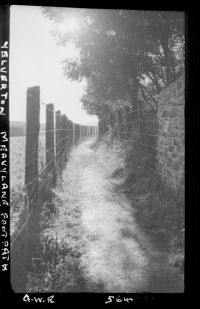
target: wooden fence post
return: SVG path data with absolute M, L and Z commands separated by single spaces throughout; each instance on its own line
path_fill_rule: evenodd
M 40 209 L 38 189 L 38 146 L 40 123 L 39 125 L 40 117 L 40 87 L 38 86 L 28 88 L 27 93 L 26 128 L 26 142 L 25 165 L 25 186 L 27 193 L 27 198 L 25 202 L 25 207 L 28 212 L 29 217 L 25 225 L 26 229 L 21 235 L 27 235 L 27 239 L 24 240 L 24 247 L 21 252 L 20 259 L 20 265 L 24 271 L 33 271 L 32 259 L 33 255 L 36 257 L 40 255 L 40 220 Z M 20 277 L 23 276 L 23 272 L 20 268 Z M 22 251 L 25 254 L 22 257 Z M 15 244 L 19 246 L 18 242 Z
M 21 288 L 25 289 L 25 284 L 27 277 L 27 271 L 33 271 L 32 266 L 32 256 L 38 256 L 40 249 L 40 240 L 39 236 L 40 230 L 40 223 L 39 225 L 40 214 L 38 187 L 38 150 L 39 132 L 40 126 L 39 122 L 40 116 L 40 87 L 38 86 L 27 88 L 26 111 L 26 138 L 25 161 L 25 188 L 26 192 L 25 199 L 25 217 L 22 225 L 20 231 L 11 246 L 11 265 L 12 269 L 11 276 L 11 281 L 15 285 L 18 280 L 19 285 L 14 288 L 21 289 Z M 14 258 L 12 257 L 14 252 Z
M 48 174 L 52 174 L 52 182 L 55 181 L 55 171 L 54 152 L 54 105 L 52 104 L 47 104 L 46 107 L 46 173 Z
M 79 137 L 79 126 L 77 123 L 76 128 L 76 137 L 77 135 L 76 140 L 76 145 L 78 145 Z
M 26 142 L 25 165 L 25 186 L 29 202 L 29 209 L 32 210 L 34 203 L 37 207 L 38 193 L 38 149 L 39 131 L 40 125 L 39 121 L 40 115 L 40 90 L 39 86 L 38 86 L 28 88 L 27 93 L 27 99 L 26 122 Z
M 64 138 L 65 136 L 64 143 L 64 150 L 65 154 L 63 160 L 64 158 L 65 163 L 67 160 L 67 154 L 68 144 L 68 140 L 67 136 L 68 137 L 67 122 L 68 120 L 66 115 L 64 115 L 64 125 L 65 129 L 64 133 L 65 131 Z
M 76 146 L 76 123 L 74 123 L 74 146 Z
M 57 166 L 56 170 L 58 170 L 58 171 L 57 175 L 59 172 L 59 165 L 58 167 L 59 161 L 59 156 L 60 158 L 59 153 L 60 146 L 61 134 L 61 111 L 56 111 L 56 168 Z
M 81 125 L 79 125 L 79 143 L 81 140 Z
M 79 131 L 78 128 L 79 130 L 79 125 L 77 123 L 76 125 L 76 146 L 78 143 Z
M 82 125 L 80 125 L 80 139 L 82 142 Z
M 67 139 L 66 137 L 67 149 L 68 149 L 66 155 L 66 160 L 68 160 L 68 156 L 70 149 L 70 121 L 66 116 L 66 133 Z
M 69 130 L 70 134 L 70 151 L 73 146 L 73 124 L 71 120 L 70 119 L 69 126 L 70 132 Z
M 76 147 L 78 143 L 78 124 L 76 124 Z
M 79 136 L 78 140 L 80 143 L 81 137 L 81 125 L 79 123 L 78 128 L 78 136 Z
M 65 142 L 65 131 L 66 133 L 65 128 L 65 115 L 62 115 L 61 118 L 61 139 L 59 152 L 60 154 L 60 159 L 63 155 Z M 63 167 L 63 160 L 61 160 L 60 165 L 62 169 Z
M 73 129 L 72 133 L 73 131 L 72 137 L 73 135 L 73 148 L 75 144 L 75 125 L 73 121 L 72 123 L 72 131 Z
M 98 125 L 98 135 L 101 136 L 103 135 L 103 121 L 104 120 L 100 119 Z

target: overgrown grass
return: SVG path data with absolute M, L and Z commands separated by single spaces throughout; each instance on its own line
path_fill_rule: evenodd
M 140 142 L 139 138 L 133 138 L 130 142 L 122 142 L 114 140 L 110 140 L 108 135 L 104 137 L 104 142 L 108 148 L 108 160 L 107 164 L 113 171 L 112 176 L 119 179 L 117 186 L 117 190 L 120 190 L 126 194 L 131 201 L 134 209 L 136 210 L 135 215 L 140 225 L 143 229 L 150 237 L 154 246 L 159 250 L 169 252 L 169 261 L 172 267 L 176 271 L 182 276 L 184 271 L 184 192 L 180 190 L 177 192 L 164 183 L 159 175 L 148 171 L 146 167 L 146 162 L 147 158 L 142 154 L 140 147 Z
M 84 246 L 81 236 L 80 219 L 80 214 L 78 188 L 78 172 L 75 165 L 75 161 L 71 160 L 59 181 L 55 190 L 52 190 L 53 196 L 45 204 L 43 208 L 41 224 L 42 224 L 42 230 L 41 239 L 42 251 L 41 258 L 33 259 L 34 272 L 28 274 L 27 287 L 27 292 L 70 292 L 79 291 L 84 289 L 84 282 L 82 275 L 81 267 L 79 261 L 81 255 L 83 254 Z
M 15 270 L 20 269 L 21 274 L 17 272 L 17 276 L 14 275 L 12 279 L 12 285 L 14 289 L 20 292 L 33 292 L 62 292 L 79 290 L 83 290 L 84 283 L 82 279 L 79 263 L 79 258 L 82 253 L 83 245 L 80 241 L 80 237 L 81 231 L 78 227 L 79 223 L 78 190 L 78 172 L 76 169 L 75 163 L 71 161 L 64 173 L 60 178 L 55 189 L 52 188 L 52 175 L 46 175 L 39 179 L 39 187 L 42 182 L 46 182 L 39 192 L 39 202 L 37 211 L 41 212 L 41 230 L 40 247 L 41 251 L 39 254 L 30 248 L 28 253 L 32 258 L 33 271 L 26 273 L 25 265 L 20 265 L 21 258 L 19 254 L 12 263 L 12 274 Z M 11 231 L 14 237 L 24 221 L 26 214 L 25 208 L 24 169 L 25 164 L 24 159 L 24 150 L 25 142 L 24 138 L 16 138 L 12 140 L 11 155 L 11 160 L 12 164 L 11 169 Z M 44 138 L 39 146 L 39 169 L 45 168 L 44 151 Z M 17 279 L 24 278 L 21 283 L 20 287 Z M 22 240 L 24 244 L 23 250 L 26 250 L 26 241 Z M 26 289 L 25 286 L 25 278 L 22 274 L 26 274 Z M 24 251 L 20 254 L 27 254 Z M 23 150 L 23 156 L 20 155 Z M 16 143 L 20 140 L 20 144 Z
M 26 139 L 23 135 L 19 137 L 10 137 L 10 207 L 11 223 L 10 234 L 12 235 L 17 232 L 17 231 L 23 222 L 25 214 L 24 212 L 25 208 L 25 188 L 24 184 L 25 174 L 25 147 Z M 40 134 L 39 141 L 39 149 L 38 153 L 39 169 L 44 168 L 45 162 L 45 136 Z
M 12 235 L 18 228 L 22 223 L 23 221 L 22 215 L 24 208 L 24 194 L 23 185 L 22 185 L 18 183 L 15 187 L 10 189 L 10 199 L 12 206 L 10 210 L 11 221 L 10 234 Z

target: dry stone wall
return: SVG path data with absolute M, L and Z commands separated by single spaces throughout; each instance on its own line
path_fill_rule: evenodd
M 158 130 L 157 151 L 157 168 L 163 179 L 165 183 L 166 182 L 175 189 L 177 189 L 184 186 L 184 182 L 185 140 L 185 119 L 184 115 L 185 99 L 185 78 L 183 74 L 180 78 L 156 96 L 158 103 L 158 110 L 157 114 L 159 126 Z

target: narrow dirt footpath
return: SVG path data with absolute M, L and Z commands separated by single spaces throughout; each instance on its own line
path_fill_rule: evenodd
M 153 254 L 152 248 L 147 238 L 140 229 L 134 219 L 134 211 L 124 194 L 114 191 L 115 184 L 115 180 L 108 175 L 106 167 L 98 151 L 93 148 L 94 138 L 79 145 L 73 154 L 79 174 L 80 188 L 81 221 L 83 232 L 82 236 L 85 244 L 85 252 L 81 258 L 81 264 L 84 274 L 83 274 L 89 289 L 99 292 L 142 292 L 149 291 L 149 280 L 152 280 L 152 272 L 155 273 L 158 265 L 164 263 L 166 256 L 161 254 Z

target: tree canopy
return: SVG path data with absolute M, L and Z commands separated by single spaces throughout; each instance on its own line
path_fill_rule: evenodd
M 59 44 L 65 45 L 69 42 L 73 42 L 80 52 L 76 59 L 66 59 L 63 64 L 64 72 L 65 76 L 73 80 L 80 80 L 84 77 L 87 81 L 87 86 L 86 93 L 82 99 L 84 108 L 91 114 L 101 115 L 124 106 L 135 106 L 139 92 L 147 104 L 150 95 L 160 92 L 165 87 L 177 79 L 184 68 L 184 51 L 185 47 L 184 30 L 184 14 L 180 12 L 118 10 L 90 9 L 46 8 L 42 8 L 43 14 L 58 24 L 74 15 L 79 23 L 79 31 L 62 33 L 58 31 L 55 34 Z

